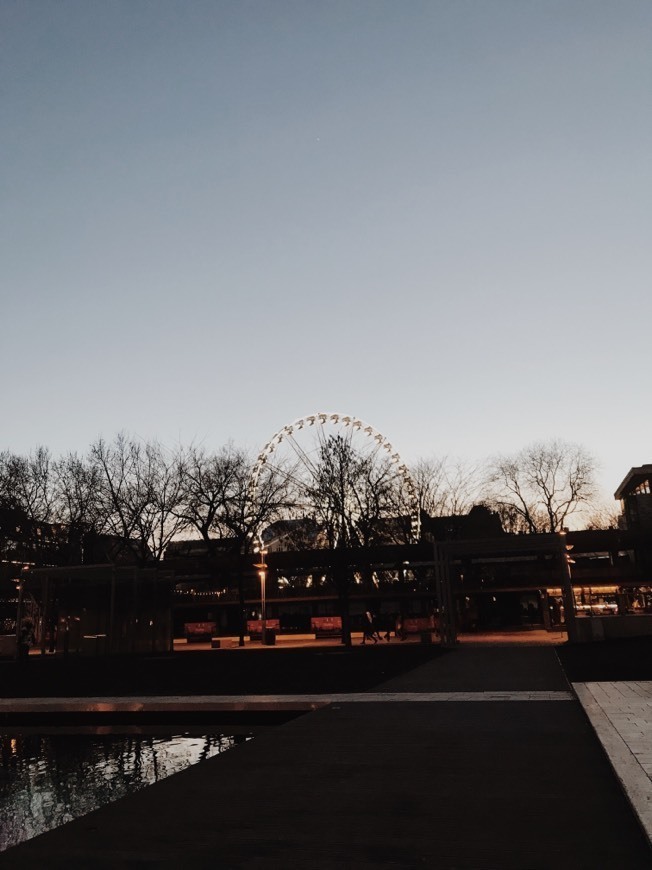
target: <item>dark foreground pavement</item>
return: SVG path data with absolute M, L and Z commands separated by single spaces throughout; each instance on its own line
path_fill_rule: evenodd
M 384 702 L 337 703 L 260 734 L 252 741 L 0 855 L 0 868 L 25 868 L 217 868 L 343 870 L 350 868 L 447 868 L 459 870 L 539 870 L 545 868 L 625 870 L 652 867 L 652 852 L 577 701 L 471 700 L 419 701 L 393 698 Z M 569 688 L 554 649 L 510 648 L 459 649 L 434 658 L 402 676 L 393 676 L 375 692 L 486 692 L 563 691 Z

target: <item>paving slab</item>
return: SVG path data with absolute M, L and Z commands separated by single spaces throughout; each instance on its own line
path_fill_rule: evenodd
M 594 682 L 573 684 L 575 691 L 643 827 L 650 842 L 652 843 L 652 681 L 621 681 L 617 682 Z

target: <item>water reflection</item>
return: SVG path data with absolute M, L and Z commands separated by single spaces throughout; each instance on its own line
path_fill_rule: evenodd
M 186 767 L 216 755 L 247 739 L 247 735 L 193 734 L 186 731 L 172 735 L 150 734 L 81 733 L 83 728 L 65 733 L 30 733 L 0 734 L 0 851 L 62 824 L 168 776 Z

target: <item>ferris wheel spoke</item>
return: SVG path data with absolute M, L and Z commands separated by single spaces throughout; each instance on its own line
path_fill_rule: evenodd
M 369 460 L 374 460 L 384 445 L 384 442 L 376 438 L 376 443 L 372 449 L 369 454 Z
M 308 483 L 298 474 L 293 471 L 290 471 L 280 465 L 272 463 L 268 461 L 264 464 L 269 474 L 275 474 L 282 478 L 285 482 L 289 483 L 298 489 L 298 490 L 308 494 L 312 491 Z
M 283 436 L 292 449 L 297 457 L 311 473 L 316 478 L 318 474 L 318 469 L 308 454 L 296 440 L 292 434 L 287 434 Z M 321 431 L 322 427 L 318 426 L 318 431 Z

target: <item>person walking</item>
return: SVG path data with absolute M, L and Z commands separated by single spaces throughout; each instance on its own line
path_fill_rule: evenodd
M 374 623 L 373 616 L 370 611 L 366 611 L 363 618 L 363 636 L 361 644 L 365 645 L 367 639 L 373 640 L 374 644 L 376 644 L 378 640 L 378 634 L 375 628 Z
M 391 633 L 395 626 L 395 618 L 390 614 L 382 616 L 381 623 L 381 627 L 384 631 L 384 639 L 388 642 L 390 641 Z
M 20 659 L 27 659 L 29 656 L 29 651 L 34 642 L 34 629 L 32 621 L 26 618 L 21 624 L 19 635 L 18 653 Z

